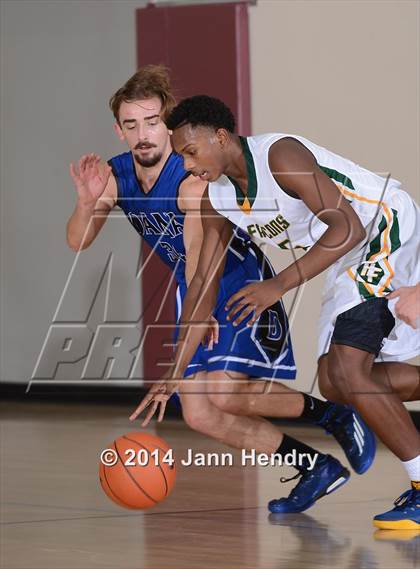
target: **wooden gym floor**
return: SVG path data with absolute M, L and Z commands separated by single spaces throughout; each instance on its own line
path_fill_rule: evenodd
M 286 495 L 296 481 L 283 485 L 278 478 L 294 473 L 290 469 L 274 467 L 242 467 L 239 463 L 232 467 L 178 467 L 178 480 L 172 495 L 163 503 L 143 513 L 122 509 L 110 502 L 101 489 L 98 480 L 98 458 L 100 451 L 119 435 L 134 430 L 127 417 L 132 409 L 126 406 L 2 402 L 1 407 L 1 487 L 0 568 L 5 569 L 207 569 L 313 569 L 317 568 L 378 569 L 415 568 L 420 564 L 420 532 L 378 532 L 372 525 L 372 516 L 389 508 L 394 500 L 407 486 L 405 474 L 399 464 L 384 447 L 379 446 L 377 458 L 371 470 L 362 477 L 353 474 L 351 480 L 340 490 L 322 500 L 305 514 L 277 517 L 268 515 L 266 504 L 270 498 Z M 231 450 L 189 430 L 182 422 L 168 419 L 156 432 L 173 446 L 178 457 L 186 455 L 187 447 L 202 452 Z M 313 427 L 287 425 L 286 432 L 345 460 L 334 440 Z

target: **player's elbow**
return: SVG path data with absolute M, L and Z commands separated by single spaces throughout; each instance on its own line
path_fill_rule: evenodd
M 70 249 L 76 253 L 82 250 L 87 248 L 87 245 L 82 244 L 69 241 L 68 239 L 67 242 L 67 243 Z
M 75 252 L 78 252 L 87 248 L 90 244 L 89 242 L 81 240 L 72 234 L 68 231 L 66 237 L 66 241 L 69 248 Z

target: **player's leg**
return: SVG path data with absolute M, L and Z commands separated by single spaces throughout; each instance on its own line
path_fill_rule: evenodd
M 279 454 L 282 458 L 296 456 L 296 468 L 301 479 L 288 498 L 270 501 L 269 507 L 272 512 L 300 512 L 309 508 L 319 499 L 345 483 L 349 477 L 349 472 L 333 457 L 321 453 L 315 449 L 281 432 L 279 428 L 262 418 L 232 414 L 217 407 L 203 390 L 203 382 L 208 383 L 202 372 L 180 383 L 180 394 L 184 419 L 191 428 L 235 448 L 241 449 L 254 450 L 258 453 Z
M 280 382 L 253 380 L 245 373 L 231 370 L 223 371 L 222 369 L 213 371 L 208 374 L 208 386 L 207 391 L 212 402 L 221 409 L 234 414 L 286 418 L 297 418 L 302 415 L 305 403 L 304 395 Z
M 218 408 L 230 413 L 238 415 L 259 416 L 267 418 L 300 418 L 317 426 L 325 429 L 328 433 L 332 434 L 343 449 L 353 469 L 359 474 L 365 473 L 372 463 L 375 455 L 376 446 L 374 437 L 370 430 L 353 409 L 322 400 L 313 396 L 299 392 L 288 387 L 277 381 L 251 380 L 247 374 L 229 370 L 225 371 L 219 370 L 208 374 L 209 397 Z M 262 373 L 259 369 L 255 367 L 252 374 Z
M 268 422 L 255 418 L 241 417 L 224 411 L 215 406 L 209 397 L 207 390 L 207 374 L 203 366 L 205 348 L 200 346 L 187 368 L 186 377 L 179 385 L 179 394 L 181 401 L 183 417 L 186 423 L 194 430 L 235 448 L 254 449 L 258 452 L 270 454 L 277 449 L 282 439 L 282 433 L 275 427 Z M 185 283 L 177 289 L 177 322 L 179 322 L 182 303 L 186 293 Z M 207 350 L 207 354 L 214 353 Z M 175 335 L 176 340 L 178 330 Z
M 383 341 L 390 333 L 394 325 L 394 320 L 389 311 L 386 300 L 379 298 L 373 298 L 339 315 L 336 322 L 327 359 L 328 365 L 328 374 L 331 382 L 358 411 L 367 423 L 388 448 L 400 459 L 408 474 L 412 484 L 412 489 L 407 491 L 394 509 L 376 517 L 374 523 L 380 527 L 392 529 L 420 528 L 420 437 L 406 409 L 398 396 L 390 389 L 384 390 L 382 384 L 376 383 L 371 372 L 375 358 L 381 349 Z
M 312 506 L 316 501 L 344 484 L 349 479 L 349 472 L 333 457 L 325 454 L 301 441 L 282 433 L 277 449 L 271 452 L 283 458 L 292 456 L 296 457 L 293 466 L 298 472 L 292 479 L 300 477 L 300 480 L 287 498 L 282 498 L 270 501 L 268 505 L 271 512 L 282 513 L 302 512 Z M 257 420 L 266 425 L 273 425 L 261 417 L 256 415 L 256 408 L 252 402 L 266 396 L 262 392 L 263 382 L 250 381 L 246 373 L 214 371 L 207 374 L 207 382 L 209 397 L 216 407 L 229 415 Z M 302 394 L 277 383 L 275 391 L 279 399 L 278 404 L 283 411 L 278 415 L 286 417 L 300 416 L 304 407 Z M 241 405 L 230 405 L 234 400 L 239 398 L 246 407 L 248 400 L 250 405 L 249 413 L 244 416 L 244 410 Z M 292 405 L 286 411 L 287 403 L 284 396 L 292 401 Z M 230 393 L 226 399 L 226 386 L 229 386 Z M 256 406 L 261 411 L 264 407 Z
M 227 369 L 227 371 L 219 370 L 208 373 L 208 391 L 211 401 L 219 408 L 227 412 L 239 415 L 262 416 L 268 418 L 300 418 L 318 426 L 322 426 L 323 421 L 333 408 L 338 408 L 335 404 L 298 391 L 287 386 L 280 381 L 266 380 L 262 377 L 252 378 L 247 374 Z M 254 370 L 254 374 L 259 372 Z
M 277 449 L 283 436 L 281 432 L 274 425 L 256 418 L 242 417 L 227 413 L 214 405 L 211 401 L 206 391 L 206 373 L 202 372 L 181 382 L 179 388 L 183 417 L 186 423 L 194 430 L 235 448 L 255 449 L 257 452 L 271 454 Z
M 390 390 L 384 390 L 382 385 L 375 382 L 371 373 L 374 355 L 351 346 L 332 344 L 328 356 L 328 364 L 329 376 L 333 384 L 343 395 L 348 402 L 355 406 L 366 421 L 386 446 L 403 461 L 413 458 L 413 453 L 420 454 L 420 441 L 418 433 L 406 409 L 398 396 Z
M 382 382 L 386 388 L 390 387 L 393 392 L 403 401 L 407 402 L 420 400 L 420 366 L 418 366 L 402 362 L 385 362 L 383 363 L 374 363 L 372 370 L 372 378 L 374 382 Z
M 258 416 L 237 415 L 215 405 L 212 398 L 216 374 L 220 378 L 220 373 L 214 372 L 207 375 L 203 371 L 181 382 L 179 391 L 182 405 L 183 418 L 189 426 L 195 430 L 207 435 L 235 448 L 254 449 L 258 452 L 270 454 L 278 452 L 285 454 L 289 452 L 290 442 L 287 447 L 278 451 L 285 437 L 278 427 Z M 319 451 L 302 444 L 302 448 L 312 456 L 321 455 Z
M 371 376 L 376 385 L 381 385 L 384 393 L 394 392 L 403 402 L 416 401 L 420 399 L 420 367 L 402 362 L 384 362 L 382 363 L 374 363 L 371 372 Z M 319 359 L 318 368 L 319 385 L 321 393 L 326 399 L 339 403 L 346 403 L 343 395 L 332 383 L 328 374 L 328 362 L 326 354 Z

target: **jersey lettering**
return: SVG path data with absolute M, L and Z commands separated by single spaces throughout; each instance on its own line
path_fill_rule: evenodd
M 183 229 L 182 224 L 177 221 L 173 213 L 154 212 L 150 213 L 142 213 L 137 214 L 130 212 L 127 215 L 129 220 L 135 228 L 142 236 L 147 235 L 153 235 L 157 236 L 168 235 L 174 238 L 179 235 L 182 235 Z
M 289 227 L 289 223 L 283 216 L 279 214 L 276 218 L 263 225 L 256 224 L 252 224 L 247 227 L 247 231 L 251 236 L 257 234 L 262 238 L 274 238 L 280 234 Z
M 183 254 L 177 251 L 174 246 L 169 243 L 165 242 L 160 242 L 160 245 L 166 252 L 170 261 L 175 262 L 179 261 L 180 260 L 184 262 L 185 264 L 186 260 L 186 256 Z

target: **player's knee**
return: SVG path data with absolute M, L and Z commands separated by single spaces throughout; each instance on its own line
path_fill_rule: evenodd
M 337 388 L 333 386 L 328 375 L 326 366 L 322 367 L 324 368 L 319 368 L 318 373 L 318 384 L 321 395 L 326 399 L 330 401 L 336 402 L 338 397 L 338 392 Z
M 343 388 L 347 385 L 350 380 L 350 371 L 340 366 L 341 367 L 331 368 L 328 375 L 332 388 L 340 389 L 338 390 L 343 391 Z M 327 392 L 328 388 L 326 384 L 324 384 L 324 389 L 320 392 L 325 396 L 325 392 Z
M 203 434 L 210 434 L 212 431 L 212 427 L 214 424 L 215 417 L 208 413 L 203 409 L 193 409 L 195 408 L 187 409 L 183 408 L 183 416 L 184 420 L 189 427 L 195 431 L 199 432 Z
M 224 412 L 227 412 L 233 414 L 240 414 L 240 402 L 238 398 L 235 394 L 230 392 L 226 393 L 222 392 L 216 392 L 209 395 L 210 401 L 219 409 Z
M 241 414 L 241 401 L 243 398 L 237 396 L 241 393 L 245 386 L 245 382 L 243 382 L 243 374 L 232 372 L 227 373 L 216 371 L 208 374 L 208 378 L 211 388 L 208 397 L 213 405 L 223 412 L 234 414 Z
M 332 387 L 329 379 L 327 370 L 328 368 L 327 357 L 323 355 L 320 359 L 318 363 L 318 383 L 321 394 L 328 399 L 329 392 Z
M 354 361 L 352 367 L 352 362 L 348 355 L 340 350 L 336 350 L 336 353 L 330 355 L 328 360 L 327 377 L 324 376 L 323 380 L 324 390 L 328 391 L 328 384 L 341 390 L 345 386 L 346 386 L 352 375 L 352 368 L 354 371 Z M 322 390 L 321 391 L 325 397 L 325 395 Z
M 371 370 L 371 361 L 374 356 L 366 352 L 362 354 L 355 353 L 355 350 L 346 346 L 337 345 L 330 352 L 328 359 L 328 377 L 332 385 L 347 397 L 351 394 L 368 390 L 371 382 L 370 374 Z
M 324 375 L 320 375 L 318 384 L 321 395 L 326 399 L 330 401 L 334 401 L 334 396 L 336 392 L 336 390 L 331 384 L 330 380 Z

